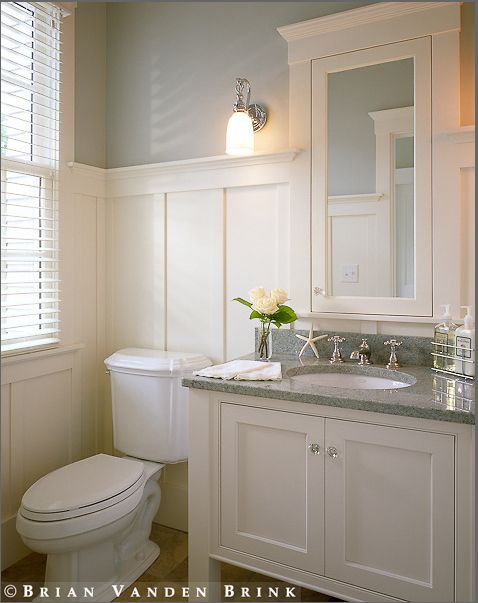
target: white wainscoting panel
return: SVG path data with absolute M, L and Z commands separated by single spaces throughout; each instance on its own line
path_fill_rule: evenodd
M 109 353 L 125 347 L 164 348 L 165 342 L 164 319 L 164 247 L 165 243 L 164 202 L 164 194 L 115 198 L 108 201 L 106 218 L 107 232 L 107 348 Z
M 227 339 L 226 358 L 231 359 L 252 352 L 251 343 L 254 339 L 254 330 L 258 325 L 257 320 L 249 320 L 250 313 L 246 307 L 232 300 L 236 297 L 248 298 L 248 291 L 253 287 L 262 285 L 268 290 L 276 286 L 289 291 L 289 230 L 290 226 L 289 205 L 289 184 L 269 184 L 261 186 L 231 188 L 226 190 L 227 216 L 226 245 L 226 327 Z
M 167 349 L 174 351 L 186 351 L 203 353 L 215 362 L 222 361 L 224 356 L 223 290 L 224 272 L 223 243 L 224 203 L 224 193 L 222 189 L 167 194 L 167 228 L 166 277 L 167 289 L 166 312 L 167 319 L 166 340 Z
M 2 369 L 2 481 L 3 485 L 2 514 L 2 568 L 7 567 L 28 553 L 15 529 L 15 518 L 23 495 L 30 485 L 51 471 L 81 458 L 82 454 L 82 377 L 80 351 L 82 346 L 72 346 L 5 359 Z

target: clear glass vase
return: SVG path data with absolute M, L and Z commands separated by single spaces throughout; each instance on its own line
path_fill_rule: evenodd
M 271 322 L 260 322 L 260 325 L 258 335 L 258 344 L 257 353 L 259 360 L 263 360 L 266 361 L 270 359 L 272 355 L 272 339 Z

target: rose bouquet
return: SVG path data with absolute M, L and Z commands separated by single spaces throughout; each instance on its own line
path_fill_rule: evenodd
M 288 300 L 288 293 L 282 289 L 278 288 L 271 289 L 268 296 L 264 288 L 260 286 L 249 291 L 250 302 L 239 297 L 233 299 L 244 305 L 249 307 L 252 311 L 249 317 L 251 319 L 259 319 L 260 323 L 258 353 L 260 359 L 269 359 L 272 354 L 272 350 L 270 342 L 272 324 L 279 328 L 284 324 L 288 324 L 298 319 L 293 309 L 283 303 Z

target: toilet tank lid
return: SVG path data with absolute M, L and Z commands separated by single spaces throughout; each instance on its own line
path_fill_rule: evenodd
M 103 361 L 109 370 L 126 370 L 129 372 L 142 374 L 146 373 L 167 375 L 176 374 L 181 374 L 188 371 L 197 370 L 209 366 L 213 363 L 205 356 L 197 353 L 177 352 L 143 348 L 125 348 L 114 353 Z

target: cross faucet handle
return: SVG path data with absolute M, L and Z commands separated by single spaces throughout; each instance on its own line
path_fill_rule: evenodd
M 391 349 L 390 350 L 390 356 L 389 363 L 385 366 L 391 370 L 396 370 L 400 368 L 395 351 L 397 347 L 399 347 L 404 342 L 400 341 L 399 343 L 396 339 L 391 339 L 384 342 L 384 345 L 390 345 Z
M 402 345 L 403 341 L 400 341 L 400 342 L 393 338 L 384 342 L 384 345 L 389 345 L 391 346 L 391 350 L 393 350 L 401 345 Z
M 328 337 L 328 341 L 334 343 L 334 348 L 332 356 L 329 360 L 331 364 L 338 364 L 343 363 L 343 360 L 340 349 L 339 344 L 346 340 L 346 339 L 336 335 L 329 338 Z

